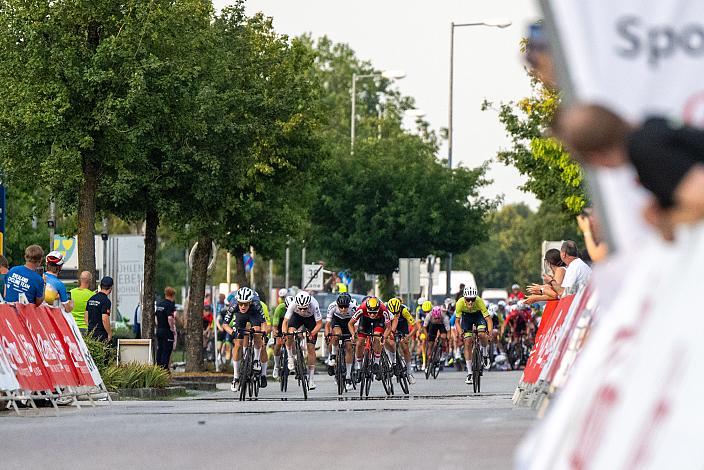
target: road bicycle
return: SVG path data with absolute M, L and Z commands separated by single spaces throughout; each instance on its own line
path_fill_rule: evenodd
M 342 395 L 346 390 L 346 364 L 345 343 L 350 340 L 351 336 L 350 334 L 328 334 L 327 338 L 335 337 L 338 344 L 337 347 L 338 354 L 336 358 L 335 373 L 335 378 L 337 385 L 338 395 Z
M 366 334 L 364 340 L 364 352 L 361 369 L 357 371 L 360 385 L 360 398 L 368 397 L 371 385 L 374 379 L 372 370 L 373 358 L 373 353 L 372 342 L 374 337 L 378 337 L 380 338 L 384 335 L 373 333 L 369 334 Z M 387 388 L 391 382 L 391 378 L 382 369 L 381 374 L 382 380 L 386 392 L 389 396 L 391 388 Z M 388 364 L 388 358 L 382 350 L 382 361 L 385 356 Z M 390 366 L 387 371 L 390 371 Z
M 237 331 L 241 333 L 246 333 L 248 341 L 243 351 L 243 358 L 240 371 L 240 393 L 239 400 L 244 401 L 248 395 L 250 399 L 253 397 L 257 398 L 261 382 L 261 376 L 260 372 L 254 370 L 254 339 L 255 335 L 263 335 L 263 332 L 252 329 L 242 329 L 238 328 Z
M 308 331 L 304 326 L 302 328 L 292 333 L 284 333 L 283 336 L 293 336 L 294 340 L 294 353 L 295 377 L 303 392 L 304 398 L 306 401 L 308 397 L 309 386 L 308 375 L 303 350 L 306 349 Z M 287 367 L 288 356 L 285 363 Z M 286 369 L 286 381 L 288 371 Z
M 439 332 L 434 341 L 433 347 L 428 357 L 425 375 L 427 381 L 431 376 L 436 380 L 438 376 L 441 368 L 442 342 Z
M 472 381 L 474 393 L 479 393 L 481 388 L 481 379 L 483 372 L 483 361 L 478 333 L 477 326 L 473 325 L 472 333 L 474 338 L 473 342 L 471 366 L 472 377 Z
M 397 381 L 401 387 L 404 394 L 409 394 L 409 390 L 408 371 L 406 362 L 402 355 L 400 351 L 400 344 L 404 337 L 398 332 L 395 333 L 396 355 L 396 375 Z

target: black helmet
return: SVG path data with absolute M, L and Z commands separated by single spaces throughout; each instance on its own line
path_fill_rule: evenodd
M 350 305 L 352 299 L 350 295 L 351 294 L 344 292 L 346 293 L 341 293 L 338 297 L 336 301 L 338 307 L 343 308 L 348 308 Z

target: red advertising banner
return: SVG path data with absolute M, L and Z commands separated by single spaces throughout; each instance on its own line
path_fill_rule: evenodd
M 551 340 L 562 325 L 571 305 L 574 295 L 570 295 L 559 300 L 559 302 L 555 301 L 548 302 L 536 335 L 534 348 L 531 352 L 524 371 L 522 381 L 533 384 L 537 382 L 542 370 L 554 348 L 554 341 Z M 556 304 L 548 313 L 551 304 Z M 546 311 L 549 315 L 544 315 Z
M 41 362 L 39 354 L 32 341 L 23 322 L 12 305 L 8 304 L 0 304 L 0 341 L 6 357 L 15 373 L 16 378 L 21 388 L 30 391 L 38 391 L 51 390 L 53 386 L 48 373 Z
M 60 340 L 46 311 L 33 305 L 25 304 L 14 304 L 19 314 L 24 321 L 28 332 L 50 377 L 53 387 L 78 386 L 77 373 L 70 364 Z
M 71 329 L 67 323 L 60 309 L 47 306 L 40 307 L 50 319 L 53 325 L 55 330 L 59 335 L 59 339 L 68 360 L 73 367 L 73 371 L 80 386 L 95 386 L 90 370 L 82 353 L 79 345 Z

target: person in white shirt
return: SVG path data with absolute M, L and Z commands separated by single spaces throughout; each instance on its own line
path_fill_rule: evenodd
M 564 278 L 560 286 L 552 286 L 557 294 L 561 296 L 567 293 L 572 293 L 580 286 L 586 284 L 591 274 L 591 269 L 579 256 L 576 243 L 570 239 L 562 243 L 560 251 L 561 258 L 567 266 Z

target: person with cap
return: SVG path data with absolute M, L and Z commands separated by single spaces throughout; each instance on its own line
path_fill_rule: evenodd
M 9 270 L 6 275 L 5 286 L 5 302 L 17 302 L 21 300 L 31 304 L 33 303 L 38 306 L 42 304 L 44 300 L 45 281 L 37 271 L 41 265 L 44 254 L 43 249 L 38 245 L 30 245 L 25 250 L 25 265 L 21 266 L 16 266 Z
M 86 309 L 88 320 L 88 332 L 97 340 L 109 342 L 112 340 L 112 331 L 110 323 L 111 303 L 109 296 L 112 291 L 114 283 L 112 277 L 106 276 L 101 279 L 99 287 L 99 291 L 90 298 L 87 303 Z
M 509 304 L 514 304 L 521 300 L 525 299 L 525 295 L 521 290 L 520 292 L 520 287 L 519 285 L 514 283 L 511 287 L 512 292 L 508 294 L 508 298 Z
M 57 307 L 62 306 L 66 312 L 71 312 L 74 307 L 74 303 L 69 295 L 63 282 L 58 277 L 64 263 L 64 257 L 62 253 L 58 251 L 52 251 L 45 257 L 46 267 L 46 272 L 44 278 L 46 283 L 44 296 L 45 302 L 49 305 Z

